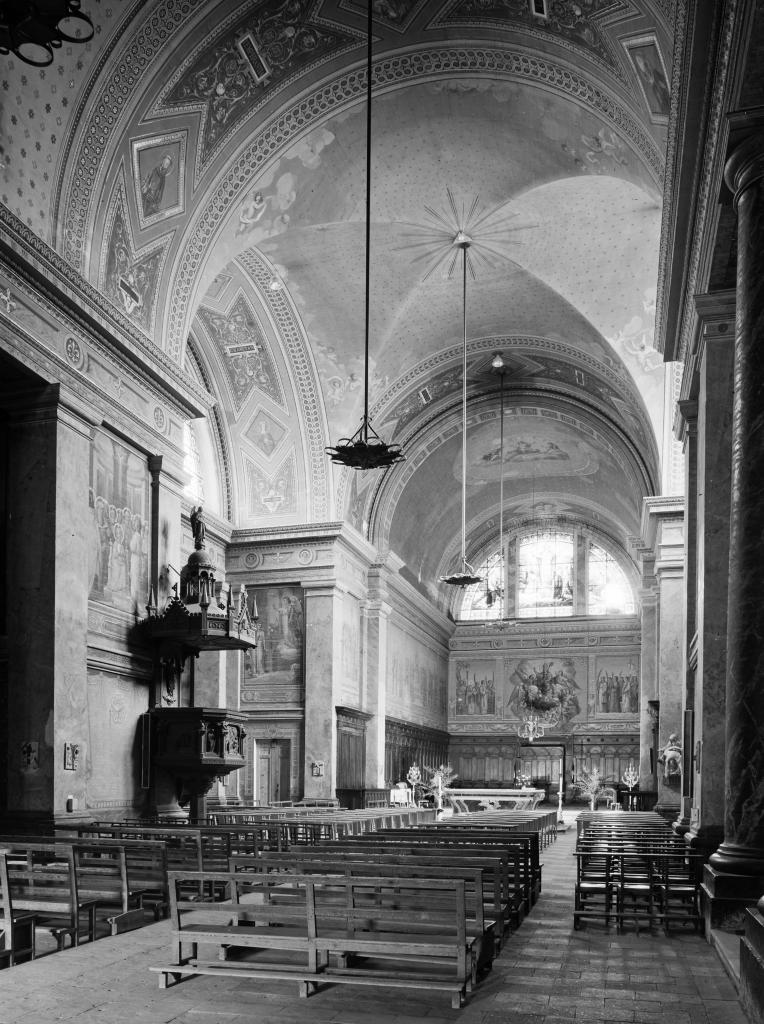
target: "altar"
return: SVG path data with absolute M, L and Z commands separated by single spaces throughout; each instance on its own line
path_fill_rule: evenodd
M 443 790 L 443 803 L 445 807 L 451 807 L 458 813 L 468 813 L 472 811 L 504 809 L 528 810 L 536 808 L 545 798 L 545 789 L 525 788 L 504 789 L 472 788 L 467 789 L 451 788 Z

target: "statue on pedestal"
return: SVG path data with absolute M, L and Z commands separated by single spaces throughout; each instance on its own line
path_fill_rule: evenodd
M 190 515 L 190 522 L 194 540 L 194 546 L 197 550 L 201 549 L 204 545 L 206 530 L 205 524 L 203 518 L 203 508 L 201 506 L 192 508 Z
M 663 774 L 665 780 L 672 776 L 681 775 L 682 767 L 682 749 L 677 733 L 672 733 L 669 737 L 668 741 L 658 758 L 658 763 L 663 765 Z

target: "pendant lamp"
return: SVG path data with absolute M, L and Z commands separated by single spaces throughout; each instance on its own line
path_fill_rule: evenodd
M 467 469 L 466 446 L 467 422 L 467 326 L 466 303 L 467 256 L 472 240 L 463 230 L 459 230 L 453 240 L 453 246 L 462 251 L 462 293 L 463 315 L 462 420 L 462 484 L 461 507 L 461 570 L 452 574 L 440 577 L 440 581 L 451 585 L 463 587 L 481 582 L 481 577 L 475 573 L 474 569 L 466 560 L 466 487 Z
M 94 26 L 89 16 L 80 9 L 80 0 L 31 0 L 24 3 L 8 1 L 0 4 L 0 55 L 11 55 L 34 67 L 46 67 L 53 63 L 54 51 L 60 49 L 63 43 L 86 43 L 94 37 Z
M 369 423 L 369 338 L 370 316 L 370 237 L 371 215 L 371 143 L 372 81 L 372 0 L 368 0 L 367 25 L 366 168 L 366 226 L 365 249 L 365 329 L 364 358 L 364 411 L 360 427 L 352 437 L 340 439 L 335 447 L 327 447 L 326 451 L 333 462 L 358 470 L 385 468 L 405 459 L 399 445 L 385 443 Z

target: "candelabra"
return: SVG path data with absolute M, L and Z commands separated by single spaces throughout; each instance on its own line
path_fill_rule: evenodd
M 622 776 L 622 781 L 628 788 L 630 792 L 639 780 L 639 773 L 634 764 L 633 760 L 631 760 L 628 767 L 624 772 Z

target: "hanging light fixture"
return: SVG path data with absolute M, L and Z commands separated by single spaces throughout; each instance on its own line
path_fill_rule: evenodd
M 94 27 L 89 17 L 80 10 L 80 0 L 39 0 L 35 2 L 15 0 L 4 0 L 0 5 L 0 56 L 12 54 L 25 63 L 37 67 L 47 67 L 54 61 L 53 50 L 61 47 L 63 42 L 72 43 L 86 43 L 94 37 Z
M 466 447 L 467 419 L 467 323 L 466 302 L 467 256 L 472 240 L 463 230 L 459 230 L 452 241 L 453 248 L 462 250 L 462 296 L 463 318 L 462 403 L 462 484 L 461 507 L 461 570 L 449 575 L 439 577 L 441 582 L 462 587 L 481 582 L 481 578 L 466 560 L 466 484 L 467 470 Z
M 521 723 L 517 730 L 518 737 L 526 740 L 531 743 L 536 739 L 544 738 L 545 732 L 545 725 L 541 718 L 538 714 L 531 713 L 524 715 Z
M 499 617 L 492 622 L 495 629 L 502 630 L 508 625 L 512 625 L 511 620 L 505 618 L 505 597 L 506 581 L 504 535 L 504 377 L 507 368 L 500 351 L 493 356 L 491 364 L 492 370 L 499 375 L 500 381 L 500 474 L 499 505 L 499 569 L 500 579 L 498 597 L 499 595 Z
M 399 445 L 385 443 L 369 423 L 369 344 L 370 322 L 370 240 L 371 218 L 371 152 L 372 48 L 372 0 L 368 0 L 367 25 L 366 168 L 366 214 L 365 271 L 364 411 L 360 427 L 352 437 L 340 439 L 335 447 L 327 447 L 326 451 L 333 462 L 358 470 L 385 468 L 405 459 Z

